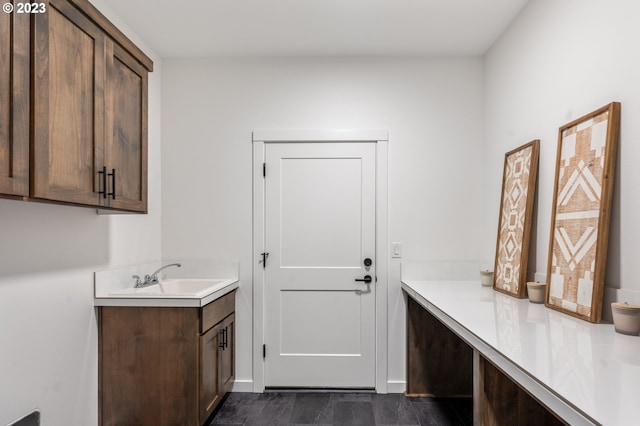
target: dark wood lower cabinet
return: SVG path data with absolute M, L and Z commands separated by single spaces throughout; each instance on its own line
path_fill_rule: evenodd
M 224 350 L 221 352 L 220 359 L 219 381 L 223 394 L 228 392 L 231 388 L 235 379 L 235 315 L 230 315 L 221 323 L 224 341 Z
M 214 411 L 221 399 L 230 389 L 235 377 L 235 364 L 234 337 L 235 315 L 231 314 L 200 337 L 200 369 L 202 373 L 200 377 L 200 424 L 204 424 Z
M 218 349 L 222 341 L 221 334 L 221 327 L 217 326 L 212 328 L 200 337 L 200 368 L 202 372 L 199 385 L 200 391 L 200 423 L 203 424 L 213 411 L 217 405 L 222 395 L 218 373 L 218 368 L 221 358 Z
M 480 380 L 478 398 L 482 401 L 480 417 L 482 425 L 565 425 L 557 417 L 521 388 L 490 362 L 480 356 L 479 365 L 479 374 Z
M 99 307 L 99 424 L 105 426 L 148 425 L 203 425 L 232 385 L 234 377 L 235 290 L 203 308 L 171 307 Z
M 471 397 L 473 393 L 473 349 L 409 296 L 407 302 L 407 388 L 406 395 L 418 397 Z

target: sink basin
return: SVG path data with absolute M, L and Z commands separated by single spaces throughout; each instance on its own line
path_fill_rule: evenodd
M 127 288 L 110 294 L 110 296 L 131 297 L 168 297 L 200 298 L 204 297 L 212 293 L 228 284 L 231 281 L 227 279 L 168 279 L 159 283 L 140 288 Z

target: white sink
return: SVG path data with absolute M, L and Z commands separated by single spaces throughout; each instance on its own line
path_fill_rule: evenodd
M 110 296 L 127 297 L 147 297 L 174 298 L 178 297 L 191 298 L 201 298 L 210 294 L 227 285 L 232 280 L 226 279 L 170 279 L 159 282 L 160 283 L 138 288 L 133 287 L 120 290 L 110 294 Z

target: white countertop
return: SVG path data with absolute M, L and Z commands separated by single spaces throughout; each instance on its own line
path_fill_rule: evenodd
M 226 279 L 216 286 L 216 290 L 203 297 L 175 296 L 176 297 L 153 297 L 153 295 L 131 297 L 124 294 L 110 294 L 102 296 L 96 296 L 94 299 L 94 306 L 116 306 L 139 307 L 202 307 L 240 287 L 237 279 Z
M 607 425 L 640 425 L 640 337 L 622 335 L 615 332 L 612 324 L 593 324 L 547 308 L 542 304 L 533 304 L 527 299 L 518 299 L 495 291 L 490 287 L 482 287 L 478 281 L 423 281 L 402 279 L 402 288 L 414 299 L 433 314 L 476 349 L 571 424 L 596 423 Z
M 94 277 L 94 306 L 134 306 L 157 307 L 202 307 L 239 287 L 239 263 L 235 261 L 219 260 L 177 259 L 179 260 L 166 259 L 160 263 L 160 261 L 134 265 L 121 268 L 95 272 Z M 171 263 L 179 263 L 183 266 L 165 269 L 159 278 L 161 282 L 167 279 L 220 280 L 211 293 L 198 297 L 186 295 L 171 297 L 167 295 L 144 295 L 144 293 L 134 295 L 128 294 L 125 290 L 133 287 L 135 282 L 132 278 L 135 274 L 141 277 L 158 269 L 160 265 L 167 265 Z

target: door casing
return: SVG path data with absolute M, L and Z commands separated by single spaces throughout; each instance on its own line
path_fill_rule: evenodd
M 265 392 L 263 355 L 265 312 L 265 276 L 261 253 L 268 252 L 265 242 L 265 180 L 263 174 L 263 164 L 265 160 L 266 145 L 270 143 L 285 143 L 324 142 L 329 143 L 352 142 L 376 142 L 376 246 L 377 272 L 376 313 L 375 380 L 377 393 L 387 393 L 388 357 L 387 338 L 388 264 L 388 197 L 387 193 L 388 181 L 388 131 L 378 129 L 357 130 L 295 129 L 262 129 L 254 131 L 252 136 L 253 148 L 253 245 L 252 249 L 253 301 L 253 392 Z

